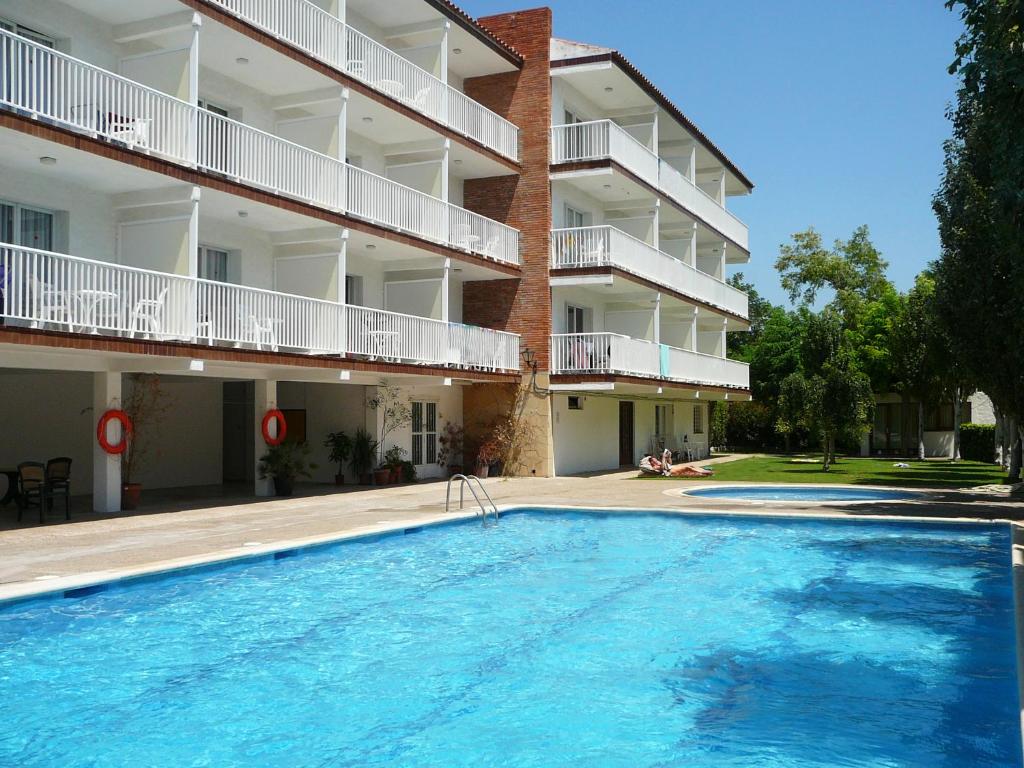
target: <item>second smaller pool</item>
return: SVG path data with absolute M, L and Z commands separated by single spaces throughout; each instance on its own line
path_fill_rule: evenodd
M 891 489 L 815 486 L 737 486 L 707 487 L 684 491 L 684 495 L 699 497 L 751 501 L 765 501 L 842 502 L 897 501 L 919 498 L 920 494 L 914 492 Z

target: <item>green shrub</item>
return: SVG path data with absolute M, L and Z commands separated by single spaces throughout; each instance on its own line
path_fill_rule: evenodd
M 973 460 L 992 464 L 995 460 L 995 426 L 980 424 L 962 424 L 961 429 L 961 457 L 966 460 Z

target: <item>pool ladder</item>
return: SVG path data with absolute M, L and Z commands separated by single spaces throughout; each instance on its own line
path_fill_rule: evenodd
M 479 508 L 478 514 L 486 521 L 488 513 L 492 514 L 496 522 L 499 516 L 498 509 L 477 476 L 473 475 L 455 474 L 448 481 L 446 493 L 446 513 L 450 511 L 451 486 L 453 482 L 459 481 L 459 510 L 463 509 L 464 501 L 464 490 L 468 486 Z M 474 486 L 474 482 L 488 503 L 489 508 L 482 502 Z

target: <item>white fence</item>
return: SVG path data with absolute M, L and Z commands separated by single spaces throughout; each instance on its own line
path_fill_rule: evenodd
M 278 351 L 282 349 L 313 354 L 336 355 L 352 354 L 373 359 L 493 371 L 511 371 L 519 369 L 519 336 L 509 333 L 247 287 L 134 268 L 45 251 L 0 243 L 0 314 L 6 321 L 75 333 L 99 333 L 164 340 L 182 340 L 211 345 L 221 343 Z
M 553 164 L 605 159 L 612 159 L 677 202 L 702 220 L 745 249 L 749 249 L 749 233 L 745 224 L 681 173 L 612 120 L 599 120 L 590 122 L 553 126 L 551 130 Z
M 518 159 L 518 127 L 380 43 L 346 24 L 307 0 L 211 0 L 217 5 L 329 65 L 367 84 L 372 88 L 514 160 Z
M 610 225 L 552 230 L 551 247 L 552 269 L 580 269 L 590 267 L 616 267 L 743 317 L 748 317 L 748 299 L 745 294 L 722 281 L 697 269 Z
M 188 103 L 73 58 L 4 30 L 0 29 L 0 103 L 38 118 L 49 119 L 86 132 L 183 162 L 188 162 L 191 155 L 191 143 L 193 108 Z
M 519 232 L 501 223 L 266 132 L 191 105 L 12 34 L 0 30 L 0 103 L 137 149 L 164 155 L 178 162 L 199 167 L 254 186 L 340 212 L 507 263 L 519 264 Z M 265 0 L 231 0 L 254 8 L 273 9 Z M 198 132 L 196 143 L 192 142 L 193 130 Z
M 699 384 L 749 388 L 749 367 L 742 363 L 617 334 L 604 332 L 579 334 L 552 334 L 552 374 L 621 374 Z

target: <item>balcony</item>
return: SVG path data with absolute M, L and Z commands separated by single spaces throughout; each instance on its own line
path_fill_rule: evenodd
M 444 201 L 242 123 L 192 106 L 188 103 L 0 29 L 0 103 L 7 108 L 136 150 L 209 172 L 444 245 L 508 264 L 519 264 L 519 231 Z
M 708 386 L 749 389 L 749 367 L 745 364 L 723 358 L 659 344 L 618 334 L 605 332 L 581 334 L 552 334 L 552 375 L 622 375 Z
M 749 237 L 746 225 L 681 173 L 659 157 L 612 120 L 601 120 L 551 127 L 552 164 L 582 162 L 597 160 L 612 160 L 658 190 L 745 250 L 749 250 Z
M 517 162 L 519 155 L 518 127 L 386 47 L 306 0 L 209 0 L 215 5 L 301 50 L 329 66 L 358 80 L 418 112 L 474 140 L 505 157 Z
M 724 282 L 693 267 L 614 227 L 605 226 L 553 230 L 551 234 L 552 269 L 582 269 L 598 267 L 615 267 L 716 307 L 743 318 L 748 318 L 748 298 L 745 294 Z
M 6 322 L 65 331 L 212 345 L 224 344 L 240 348 L 362 358 L 372 361 L 427 365 L 493 372 L 519 371 L 519 335 L 248 287 L 146 270 L 0 243 L 0 315 Z

